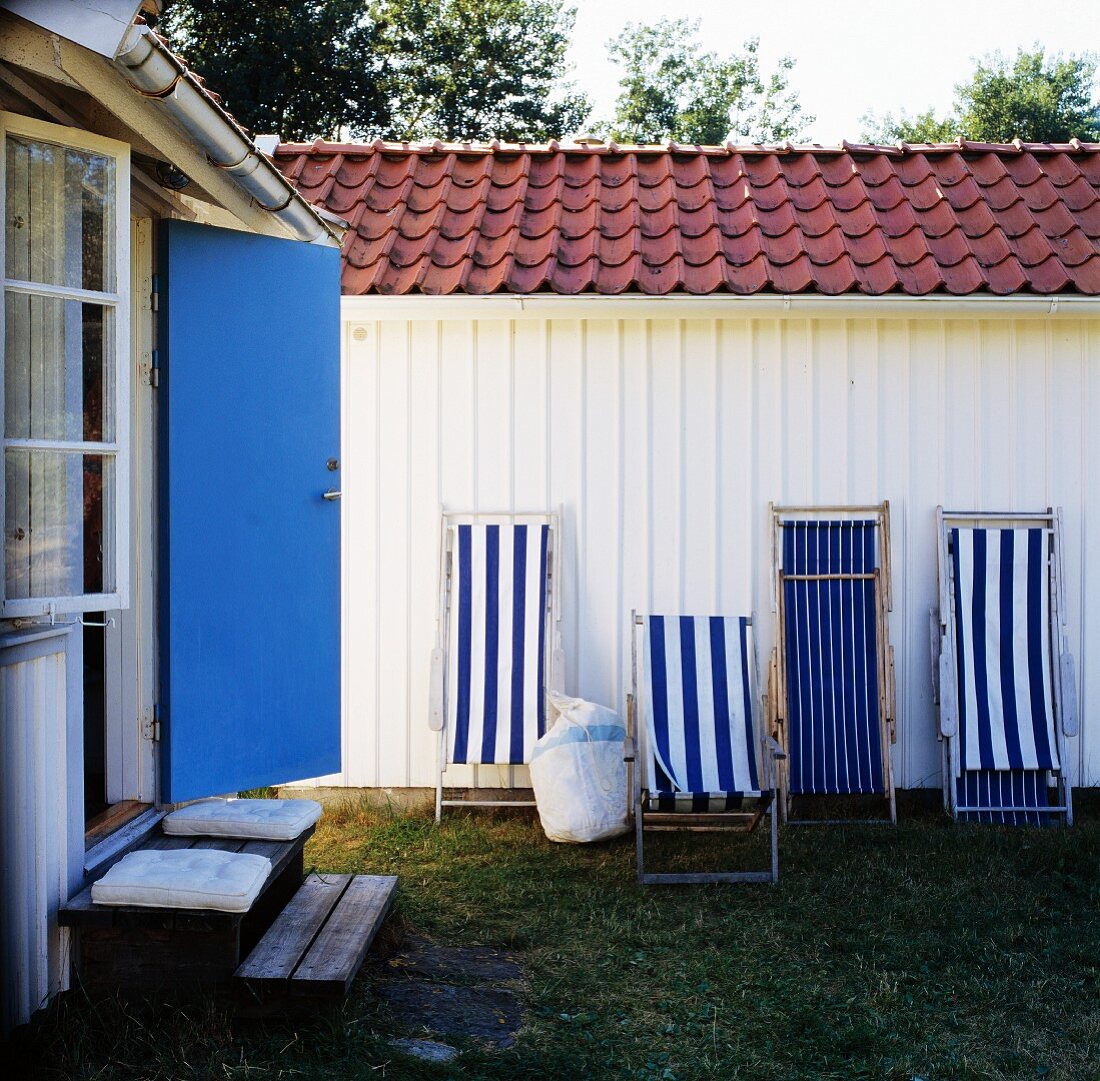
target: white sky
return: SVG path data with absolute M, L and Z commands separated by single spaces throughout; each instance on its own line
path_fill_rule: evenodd
M 797 61 L 789 84 L 801 93 L 803 110 L 818 118 L 807 130 L 812 140 L 826 144 L 859 139 L 863 129 L 860 119 L 869 109 L 878 114 L 905 109 L 912 114 L 933 106 L 941 115 L 951 106 L 954 84 L 964 80 L 973 69 L 973 59 L 998 49 L 1009 55 L 1038 42 L 1050 52 L 1100 51 L 1100 0 L 951 0 L 946 4 L 925 0 L 765 0 L 755 3 L 706 0 L 571 0 L 578 10 L 571 55 L 574 81 L 595 99 L 594 119 L 610 118 L 617 91 L 617 69 L 606 56 L 606 44 L 628 21 L 649 23 L 682 16 L 701 19 L 701 37 L 709 48 L 720 53 L 734 52 L 748 37 L 759 36 L 764 72 L 770 72 L 779 56 L 789 54 Z

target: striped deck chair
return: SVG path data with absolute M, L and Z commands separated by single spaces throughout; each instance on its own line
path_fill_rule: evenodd
M 632 614 L 632 692 L 628 700 L 627 758 L 635 814 L 637 871 L 639 883 L 776 882 L 779 874 L 775 806 L 775 757 L 783 755 L 775 741 L 759 739 L 759 700 L 755 687 L 756 660 L 750 617 L 637 616 Z M 652 873 L 645 871 L 644 842 L 646 832 L 684 829 L 694 831 L 753 830 L 767 812 L 771 818 L 771 870 L 687 873 Z M 639 695 L 638 676 L 639 636 L 645 684 Z M 637 726 L 639 713 L 645 722 Z
M 435 819 L 439 823 L 444 806 L 534 806 L 533 801 L 494 801 L 442 798 L 448 765 L 474 765 L 474 787 L 478 787 L 477 766 L 510 767 L 528 763 L 535 742 L 545 731 L 545 691 L 562 688 L 562 657 L 559 638 L 560 607 L 554 563 L 557 550 L 558 522 L 557 514 L 444 514 L 442 525 L 439 616 L 432 659 L 429 726 L 439 732 Z M 515 787 L 510 768 L 506 788 Z
M 792 818 L 797 796 L 845 797 L 882 796 L 888 806 L 882 815 L 858 821 L 896 822 L 891 746 L 895 739 L 893 655 L 887 634 L 890 593 L 889 504 L 879 506 L 828 508 L 772 507 L 777 643 L 769 674 L 772 731 L 787 755 L 780 777 L 782 819 L 796 825 L 846 820 Z
M 1074 667 L 1065 636 L 1065 589 L 1061 563 L 1061 512 L 1048 509 L 1044 514 L 948 512 L 938 507 L 940 611 L 932 614 L 934 675 L 943 761 L 945 807 L 955 820 L 1015 825 L 1072 822 L 1071 789 L 1065 775 L 1065 737 L 1078 733 Z

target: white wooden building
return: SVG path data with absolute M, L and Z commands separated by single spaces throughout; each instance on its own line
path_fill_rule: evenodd
M 1100 147 L 811 148 L 423 147 L 313 145 L 281 147 L 276 160 L 302 191 L 354 224 L 344 245 L 343 354 L 344 565 L 343 771 L 315 783 L 369 789 L 426 788 L 434 784 L 436 736 L 428 727 L 430 653 L 436 636 L 440 510 L 562 510 L 562 632 L 567 690 L 621 710 L 629 682 L 630 610 L 757 614 L 761 653 L 774 645 L 769 503 L 891 503 L 898 719 L 895 771 L 900 788 L 937 787 L 942 783 L 932 701 L 928 613 L 936 601 L 936 508 L 1064 509 L 1070 636 L 1077 663 L 1083 731 L 1068 749 L 1073 784 L 1100 785 L 1100 434 L 1090 420 L 1100 408 Z M 447 771 L 460 784 L 523 787 L 526 771 L 481 766 L 476 776 Z

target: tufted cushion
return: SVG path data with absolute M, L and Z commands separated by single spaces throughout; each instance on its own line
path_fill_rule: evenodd
M 292 840 L 318 821 L 322 812 L 321 804 L 313 800 L 211 799 L 195 803 L 170 813 L 162 822 L 162 830 L 168 834 L 191 836 L 211 836 L 271 840 Z
M 214 910 L 230 912 L 247 912 L 259 894 L 272 869 L 271 861 L 263 856 L 203 849 L 160 850 L 144 849 L 127 854 L 91 887 L 92 900 L 98 904 Z

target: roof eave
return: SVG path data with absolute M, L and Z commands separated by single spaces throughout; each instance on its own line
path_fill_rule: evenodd
M 864 294 L 714 294 L 698 295 L 679 293 L 653 295 L 637 293 L 564 295 L 549 293 L 525 294 L 496 293 L 483 295 L 463 294 L 429 295 L 423 294 L 342 296 L 344 318 L 363 321 L 460 318 L 537 319 L 566 318 L 645 318 L 660 317 L 703 318 L 935 318 L 1093 318 L 1100 317 L 1100 297 L 1067 294 L 1047 295 L 1026 294 L 957 296 L 938 293 L 917 296 L 897 294 L 872 295 Z

